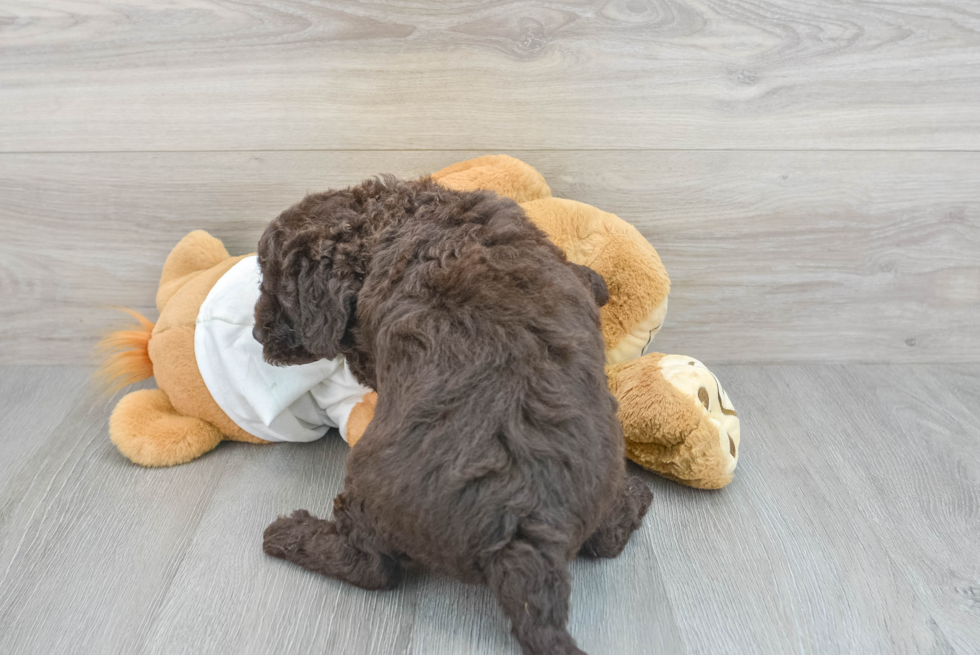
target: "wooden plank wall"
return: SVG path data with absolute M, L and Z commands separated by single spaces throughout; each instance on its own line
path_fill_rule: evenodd
M 186 0 L 101 2 L 6 0 L 0 12 L 0 363 L 87 364 L 92 342 L 112 321 L 111 304 L 151 310 L 158 271 L 169 248 L 190 228 L 210 229 L 235 252 L 251 251 L 264 223 L 307 191 L 352 183 L 374 173 L 420 174 L 480 153 L 507 152 L 528 160 L 546 175 L 557 194 L 595 204 L 636 224 L 658 249 L 674 281 L 670 313 L 656 347 L 718 363 L 833 361 L 943 362 L 980 361 L 980 40 L 980 16 L 971 0 L 805 3 L 788 0 L 611 0 L 607 2 L 486 3 Z

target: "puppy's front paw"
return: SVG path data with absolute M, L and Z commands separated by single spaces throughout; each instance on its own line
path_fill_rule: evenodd
M 287 560 L 303 540 L 308 531 L 309 525 L 318 520 L 305 510 L 295 510 L 290 517 L 280 517 L 265 529 L 263 537 L 263 551 L 268 555 Z
M 624 493 L 625 499 L 631 515 L 635 524 L 633 529 L 638 528 L 650 505 L 653 499 L 653 494 L 649 487 L 639 478 L 635 476 L 630 476 L 627 481 L 626 488 Z

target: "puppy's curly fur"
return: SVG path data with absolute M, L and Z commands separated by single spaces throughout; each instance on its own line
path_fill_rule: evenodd
M 456 192 L 427 179 L 405 182 L 387 176 L 344 190 L 311 195 L 273 220 L 260 241 L 259 258 L 263 279 L 254 332 L 269 362 L 286 366 L 344 354 L 357 379 L 379 392 L 375 417 L 350 455 L 344 491 L 334 500 L 334 519 L 328 522 L 300 510 L 271 524 L 265 532 L 264 552 L 368 589 L 394 588 L 408 562 L 417 562 L 468 582 L 487 583 L 500 602 L 525 653 L 580 653 L 565 628 L 570 588 L 567 561 L 576 554 L 611 558 L 619 553 L 647 510 L 652 496 L 643 481 L 626 477 L 623 437 L 606 379 L 598 307 L 608 299 L 603 279 L 588 268 L 571 264 L 515 203 L 489 192 Z

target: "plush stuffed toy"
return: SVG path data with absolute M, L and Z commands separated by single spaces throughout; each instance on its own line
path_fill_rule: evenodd
M 119 401 L 109 421 L 110 439 L 128 459 L 145 466 L 168 466 L 187 462 L 213 449 L 222 440 L 261 443 L 314 440 L 335 426 L 353 447 L 372 418 L 377 394 L 357 384 L 341 359 L 279 369 L 263 362 L 261 346 L 251 338 L 251 312 L 258 295 L 258 267 L 254 256 L 231 257 L 219 240 L 200 230 L 186 235 L 166 259 L 156 300 L 159 318 L 156 324 L 131 311 L 141 324 L 137 329 L 112 333 L 101 345 L 110 354 L 100 373 L 119 387 L 153 376 L 159 388 L 130 392 Z M 602 331 L 607 348 L 607 372 L 611 391 L 618 400 L 628 457 L 647 469 L 686 485 L 710 490 L 730 483 L 739 457 L 739 420 L 717 378 L 698 359 L 644 352 L 664 322 L 670 283 L 658 254 L 636 229 L 616 216 L 579 202 L 553 197 L 543 177 L 529 165 L 508 156 L 486 156 L 452 165 L 432 175 L 442 185 L 461 190 L 492 190 L 521 204 L 529 218 L 563 249 L 570 261 L 588 266 L 605 277 L 610 301 L 601 309 Z

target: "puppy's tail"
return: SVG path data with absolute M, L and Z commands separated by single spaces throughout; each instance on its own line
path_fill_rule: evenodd
M 94 375 L 102 382 L 109 394 L 114 393 L 127 386 L 153 376 L 153 365 L 148 353 L 148 348 L 154 323 L 138 312 L 125 308 L 117 308 L 122 312 L 127 313 L 138 321 L 139 325 L 126 329 L 112 332 L 100 341 L 96 348 L 103 361 L 100 367 Z

